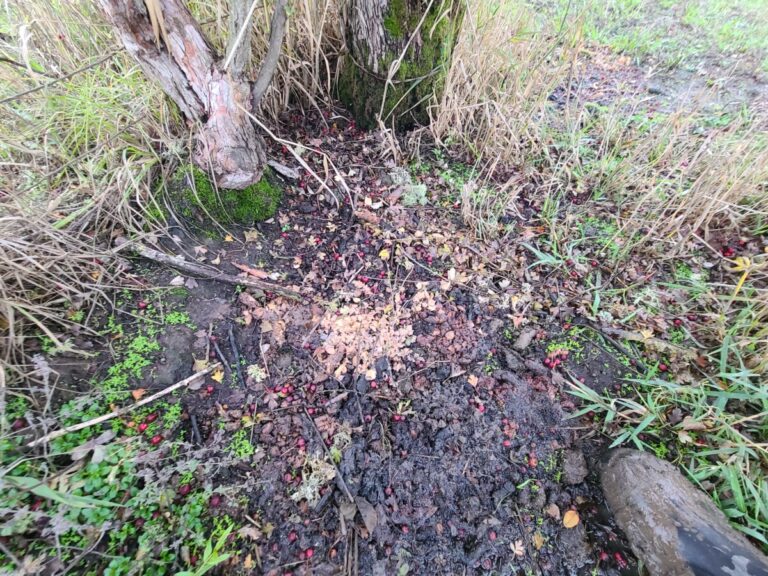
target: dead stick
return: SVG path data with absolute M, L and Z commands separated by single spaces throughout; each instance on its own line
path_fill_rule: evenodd
M 278 285 L 256 279 L 242 278 L 230 275 L 218 270 L 184 260 L 182 256 L 172 256 L 156 250 L 137 242 L 129 242 L 131 247 L 139 256 L 177 269 L 185 272 L 202 276 L 206 278 L 230 284 L 247 286 L 275 293 L 294 300 L 300 300 L 301 296 L 298 292 L 284 288 Z M 127 239 L 121 238 L 116 241 L 116 245 L 121 246 L 129 243 Z
M 241 358 L 237 344 L 234 335 L 233 330 L 231 325 L 228 329 L 228 334 L 230 345 L 234 358 L 236 371 L 241 388 L 245 388 L 245 383 L 242 372 L 241 365 Z
M 137 408 L 152 402 L 178 389 L 186 386 L 199 378 L 208 374 L 217 368 L 221 367 L 221 363 L 215 363 L 207 368 L 192 375 L 152 395 L 126 407 L 115 410 L 99 417 L 52 432 L 27 444 L 27 447 L 33 447 L 37 445 L 65 435 L 68 433 L 76 431 L 102 423 L 116 417 L 127 413 Z
M 337 482 L 342 491 L 349 500 L 354 503 L 355 501 L 339 470 L 334 461 L 331 453 L 329 449 L 326 445 L 322 434 L 305 407 L 304 412 L 318 436 L 321 444 L 328 457 L 331 464 L 335 468 Z

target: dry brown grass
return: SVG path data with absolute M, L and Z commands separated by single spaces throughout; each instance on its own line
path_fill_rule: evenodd
M 647 242 L 661 238 L 675 248 L 693 233 L 706 234 L 711 224 L 734 228 L 768 220 L 768 143 L 765 117 L 737 117 L 725 127 L 703 128 L 709 113 L 692 97 L 680 112 L 654 115 L 653 123 L 642 121 L 648 111 L 642 107 L 643 95 L 627 93 L 607 105 L 591 105 L 579 94 L 584 75 L 592 64 L 584 49 L 581 14 L 572 13 L 556 27 L 542 27 L 532 10 L 526 6 L 504 7 L 486 0 L 470 0 L 445 84 L 445 91 L 433 105 L 431 131 L 436 141 L 445 146 L 459 145 L 476 159 L 478 180 L 462 196 L 463 217 L 484 236 L 494 229 L 500 213 L 513 210 L 513 201 L 522 188 L 533 186 L 541 196 L 566 197 L 577 194 L 606 195 L 623 206 L 622 220 L 628 228 L 645 228 Z M 505 185 L 489 191 L 482 183 L 500 167 L 514 172 Z
M 138 66 L 123 51 L 92 1 L 32 0 L 3 6 L 0 22 L 8 34 L 0 40 L 0 54 L 12 62 L 0 65 L 0 294 L 0 363 L 9 371 L 29 365 L 23 342 L 37 333 L 48 336 L 56 346 L 63 329 L 98 300 L 104 285 L 112 283 L 109 239 L 117 231 L 139 234 L 150 231 L 146 213 L 153 210 L 155 182 L 170 161 L 185 155 L 190 143 L 184 121 L 156 86 L 146 80 Z M 330 97 L 336 57 L 342 46 L 337 1 L 311 2 L 304 0 L 293 3 L 283 54 L 272 85 L 262 102 L 261 114 L 273 123 L 290 102 L 317 107 Z M 227 38 L 227 2 L 190 2 L 213 44 L 222 52 Z M 253 75 L 267 47 L 272 2 L 267 2 L 254 13 Z

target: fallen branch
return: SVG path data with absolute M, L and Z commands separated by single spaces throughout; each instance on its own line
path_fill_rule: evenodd
M 32 447 L 65 435 L 68 433 L 76 431 L 102 423 L 114 418 L 120 416 L 169 394 L 178 389 L 187 386 L 198 379 L 221 367 L 221 363 L 215 363 L 205 369 L 194 374 L 158 392 L 131 405 L 118 409 L 106 414 L 81 423 L 69 426 L 52 432 L 27 444 L 27 447 Z
M 129 242 L 131 247 L 139 256 L 177 269 L 182 271 L 229 284 L 246 286 L 274 293 L 293 300 L 300 300 L 301 296 L 298 292 L 284 288 L 278 285 L 255 279 L 238 277 L 227 274 L 222 271 L 184 260 L 182 256 L 172 256 L 156 250 L 137 242 Z M 121 238 L 116 241 L 117 247 L 129 243 L 128 239 Z

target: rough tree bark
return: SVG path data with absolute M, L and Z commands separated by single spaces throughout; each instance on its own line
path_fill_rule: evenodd
M 463 0 L 349 0 L 346 29 L 348 52 L 339 81 L 339 97 L 353 114 L 358 124 L 363 127 L 376 126 L 378 116 L 387 124 L 402 129 L 429 122 L 428 107 L 433 93 L 440 93 L 463 14 Z
M 162 41 L 157 41 L 145 0 L 97 0 L 113 25 L 126 50 L 137 60 L 146 74 L 160 85 L 188 119 L 202 124 L 196 138 L 193 162 L 212 175 L 221 188 L 242 189 L 261 180 L 266 159 L 264 144 L 245 111 L 254 110 L 276 67 L 284 32 L 286 0 L 277 0 L 272 21 L 269 51 L 256 83 L 262 89 L 258 95 L 243 74 L 250 52 L 250 2 L 233 0 L 229 28 L 233 32 L 226 61 L 221 61 L 206 39 L 194 18 L 181 0 L 153 0 L 151 4 L 159 7 L 162 15 Z

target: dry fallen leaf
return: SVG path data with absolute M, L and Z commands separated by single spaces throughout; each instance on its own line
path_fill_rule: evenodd
M 246 242 L 254 242 L 258 240 L 261 235 L 258 230 L 252 229 L 250 230 L 246 230 L 244 233 L 244 237 Z
M 559 521 L 560 517 L 560 512 L 559 508 L 556 504 L 552 503 L 545 508 L 545 513 L 550 517 Z
M 525 553 L 524 545 L 522 540 L 517 540 L 510 544 L 510 548 L 514 555 L 518 557 L 522 557 Z
M 138 388 L 140 389 L 136 389 L 131 392 L 132 397 L 137 401 L 141 399 L 146 393 L 146 389 L 142 388 Z
M 205 359 L 194 359 L 193 367 L 193 371 L 195 372 L 199 372 L 206 369 L 208 366 L 208 361 Z
M 537 550 L 540 550 L 543 546 L 545 542 L 545 540 L 543 536 L 540 532 L 536 532 L 533 537 L 532 539 L 534 545 Z
M 478 384 L 479 380 L 477 376 L 473 374 L 472 374 L 467 377 L 468 384 L 469 383 L 472 387 L 476 387 Z
M 212 379 L 220 384 L 223 380 L 224 376 L 224 371 L 221 369 L 216 369 L 211 376 Z
M 224 238 L 224 242 L 234 242 L 234 238 L 231 234 L 227 234 Z
M 573 528 L 579 524 L 580 520 L 579 515 L 576 511 L 572 510 L 568 510 L 563 517 L 563 526 L 568 529 Z

